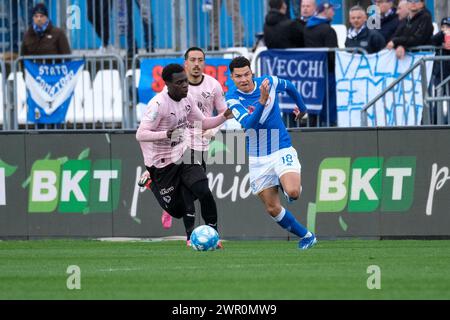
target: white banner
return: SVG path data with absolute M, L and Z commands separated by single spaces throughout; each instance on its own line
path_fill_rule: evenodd
M 376 54 L 366 55 L 353 54 L 346 52 L 336 52 L 336 85 L 338 120 L 338 127 L 355 127 L 361 125 L 361 111 L 363 107 L 424 56 L 433 56 L 433 53 L 427 52 L 407 53 L 404 59 L 398 60 L 395 56 L 395 51 L 385 49 Z M 383 98 L 376 103 L 376 108 L 372 107 L 368 112 L 368 126 L 399 125 L 413 125 L 420 124 L 422 118 L 423 102 L 420 68 L 416 68 L 414 72 L 396 86 Z M 427 84 L 429 84 L 432 70 L 432 62 L 427 62 Z

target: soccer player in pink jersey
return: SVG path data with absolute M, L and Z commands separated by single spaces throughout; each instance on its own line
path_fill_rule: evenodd
M 205 54 L 202 49 L 195 47 L 191 47 L 186 52 L 184 56 L 185 60 L 184 66 L 189 80 L 189 92 L 195 99 L 198 107 L 206 117 L 211 117 L 214 113 L 214 109 L 219 114 L 225 112 L 227 108 L 223 90 L 221 84 L 214 78 L 204 73 L 205 63 Z M 204 132 L 197 130 L 190 124 L 186 133 L 186 142 L 191 149 L 199 152 L 200 154 L 208 151 L 211 138 L 219 129 L 219 127 Z
M 226 111 L 227 107 L 222 87 L 216 79 L 204 73 L 205 63 L 205 54 L 201 48 L 195 47 L 191 47 L 186 51 L 184 56 L 185 60 L 184 65 L 189 81 L 189 92 L 195 100 L 199 109 L 201 110 L 205 117 L 212 117 L 216 109 L 217 115 Z M 201 165 L 206 172 L 206 165 L 205 160 L 208 154 L 209 144 L 211 139 L 220 128 L 218 127 L 204 131 L 194 127 L 191 122 L 185 132 L 186 143 L 191 150 L 191 164 Z M 183 220 L 187 233 L 190 234 L 195 227 L 195 215 L 184 215 Z M 208 212 L 207 208 L 201 207 L 201 214 L 204 220 Z M 189 239 L 187 244 L 189 245 Z
M 204 170 L 201 165 L 195 165 L 189 161 L 185 164 L 183 155 L 187 150 L 187 145 L 184 141 L 184 131 L 190 123 L 202 130 L 206 130 L 217 127 L 227 120 L 232 118 L 232 113 L 229 109 L 215 117 L 206 118 L 198 108 L 195 100 L 188 93 L 189 82 L 185 71 L 181 65 L 175 64 L 170 64 L 163 69 L 162 76 L 168 89 L 156 95 L 150 102 L 138 129 L 136 135 L 142 150 L 145 165 L 150 175 L 151 182 L 150 187 L 162 208 L 175 218 L 181 218 L 187 214 L 195 214 L 194 200 L 198 198 L 205 211 L 202 215 L 206 224 L 217 229 L 217 209 L 214 198 L 208 186 L 208 181 Z
M 207 117 L 211 117 L 214 113 L 214 109 L 219 114 L 225 112 L 227 107 L 224 97 L 224 92 L 220 83 L 214 78 L 204 73 L 205 63 L 205 53 L 201 48 L 195 47 L 191 47 L 186 51 L 184 56 L 185 60 L 184 66 L 189 82 L 189 94 L 193 96 L 199 109 Z M 192 159 L 191 157 L 192 164 L 201 164 L 206 171 L 206 165 L 205 160 L 209 147 L 210 140 L 219 129 L 221 127 L 205 130 L 196 129 L 191 122 L 185 132 L 185 140 L 187 145 L 191 150 Z M 195 225 L 195 214 L 190 214 L 183 216 L 186 232 L 189 236 Z M 164 228 L 171 228 L 172 217 L 165 211 L 163 211 L 161 219 Z M 150 190 L 150 180 L 148 170 L 142 174 L 139 186 L 146 186 Z M 208 211 L 202 210 L 202 214 Z M 190 244 L 188 239 L 187 245 Z

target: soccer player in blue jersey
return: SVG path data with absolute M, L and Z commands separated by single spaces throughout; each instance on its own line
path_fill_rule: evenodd
M 278 103 L 278 93 L 286 92 L 295 102 L 297 107 L 294 112 L 296 120 L 302 117 L 306 112 L 306 107 L 301 96 L 290 81 L 273 76 L 264 76 L 260 78 L 253 78 L 249 60 L 241 56 L 233 59 L 229 66 L 231 77 L 236 87 L 230 90 L 226 96 L 227 104 L 232 111 L 235 118 L 242 126 L 246 134 L 246 141 L 249 158 L 250 183 L 253 194 L 258 195 L 264 204 L 267 211 L 281 227 L 300 237 L 300 241 L 298 245 L 300 249 L 307 249 L 313 246 L 317 241 L 315 235 L 307 230 L 304 226 L 300 224 L 291 212 L 281 206 L 278 191 L 280 187 L 290 202 L 300 197 L 301 187 L 301 167 L 296 151 L 292 146 L 290 137 L 282 120 Z

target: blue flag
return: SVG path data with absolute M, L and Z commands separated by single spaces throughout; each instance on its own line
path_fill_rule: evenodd
M 301 95 L 305 103 L 309 113 L 320 113 L 325 99 L 326 78 L 328 70 L 327 65 L 327 53 L 318 51 L 304 52 L 306 51 L 284 50 L 267 50 L 260 53 L 261 61 L 261 74 L 266 75 L 272 75 L 284 79 L 290 80 Z M 296 103 L 286 94 L 280 96 L 280 107 L 284 112 L 293 110 Z
M 83 60 L 54 64 L 42 64 L 26 60 L 24 61 L 25 69 L 25 79 L 27 91 L 27 99 L 28 111 L 27 118 L 28 122 L 45 124 L 56 123 L 61 123 L 65 121 L 66 113 L 71 101 L 78 78 L 84 66 Z

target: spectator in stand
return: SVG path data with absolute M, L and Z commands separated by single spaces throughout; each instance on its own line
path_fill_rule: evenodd
M 227 15 L 231 17 L 232 22 L 233 46 L 236 47 L 240 47 L 244 46 L 244 28 L 241 15 L 240 8 L 240 0 L 203 0 L 203 11 L 210 11 L 210 27 L 211 45 L 209 46 L 209 50 L 218 50 L 221 48 L 220 37 L 220 33 L 221 29 L 220 22 L 221 10 L 222 2 L 225 1 L 225 7 Z
M 317 14 L 310 18 L 307 22 L 304 31 L 304 43 L 306 48 L 338 48 L 338 41 L 336 32 L 331 26 L 331 22 L 335 14 L 334 9 L 340 8 L 340 5 L 334 4 L 326 1 L 317 6 Z M 308 118 L 310 121 L 310 126 L 337 126 L 336 92 L 335 69 L 335 52 L 330 52 L 328 56 L 328 85 L 329 105 L 327 105 L 327 101 L 325 96 L 322 109 L 320 113 L 319 123 L 313 114 L 308 114 Z
M 301 13 L 300 20 L 304 26 L 307 22 L 312 16 L 314 16 L 317 9 L 316 1 L 314 0 L 302 0 L 301 5 Z
M 145 1 L 141 0 L 126 0 L 127 10 L 127 56 L 132 59 L 134 55 L 138 53 L 138 46 L 136 42 L 135 32 L 135 28 L 136 22 L 140 23 L 141 21 L 135 21 L 134 17 L 135 17 L 133 10 L 135 5 L 139 11 L 142 22 L 143 26 L 142 27 L 144 47 L 146 52 L 154 52 L 154 37 L 153 22 L 151 8 Z
M 110 22 L 109 18 L 112 7 L 110 0 L 87 0 L 87 15 L 88 19 L 92 24 L 97 35 L 101 40 L 101 51 L 106 51 L 109 44 L 110 36 Z
M 9 7 L 8 4 L 8 0 L 3 6 L 3 10 L 10 15 L 10 27 L 11 33 L 10 44 L 10 48 L 9 52 L 5 52 L 4 59 L 7 60 L 15 60 L 19 54 L 19 44 L 22 43 L 22 38 L 24 34 L 22 28 L 25 29 L 24 25 L 26 26 L 32 24 L 32 18 L 33 0 L 16 0 L 14 1 L 9 1 Z M 48 0 L 46 0 L 44 3 L 48 4 Z
M 439 47 L 443 47 L 437 51 L 437 55 L 450 56 L 450 17 L 448 17 L 441 20 L 441 30 L 437 33 L 431 38 L 431 43 L 435 46 Z M 448 61 L 435 62 L 433 66 L 433 83 L 436 87 L 450 76 L 450 61 L 446 60 Z M 447 84 L 442 87 L 442 91 L 437 93 L 448 96 L 450 93 L 450 85 L 448 81 Z M 437 118 L 436 105 L 433 105 L 433 109 L 432 118 L 433 123 L 438 123 Z M 450 110 L 447 109 L 447 116 L 444 115 L 443 124 L 448 124 Z
M 287 10 L 286 4 L 284 0 L 270 0 L 269 3 L 270 10 L 265 18 L 264 31 L 264 41 L 268 49 L 277 48 L 282 49 L 287 48 L 302 47 L 304 46 L 303 39 L 303 27 L 298 20 L 292 20 L 288 18 L 286 14 Z
M 57 27 L 53 26 L 48 17 L 48 9 L 44 3 L 39 3 L 32 9 L 32 24 L 27 31 L 24 36 L 21 49 L 21 55 L 25 56 L 34 55 L 42 55 L 71 54 L 70 46 L 67 38 L 63 30 Z
M 425 7 L 424 0 L 407 0 L 410 14 L 405 20 L 400 23 L 391 40 L 387 45 L 387 49 L 396 49 L 396 55 L 398 59 L 403 59 L 406 52 L 405 50 L 412 47 L 427 45 L 431 44 L 431 38 L 433 34 L 433 29 L 431 13 Z
M 432 45 L 443 48 L 437 50 L 437 55 L 441 55 L 448 56 L 450 55 L 450 17 L 442 18 L 441 24 L 441 28 L 439 32 L 432 36 L 431 41 Z M 435 62 L 433 68 L 433 73 L 434 85 L 437 85 L 450 76 L 450 61 L 446 60 L 448 61 Z M 449 85 L 444 86 L 444 91 L 446 88 L 446 93 L 448 94 Z
M 70 46 L 67 38 L 63 30 L 57 27 L 53 26 L 48 17 L 48 9 L 44 3 L 37 3 L 32 10 L 32 23 L 31 25 L 24 35 L 20 54 L 23 56 L 67 55 L 71 54 Z M 37 129 L 50 128 L 45 123 L 37 123 Z M 62 128 L 62 124 L 58 122 L 54 128 Z M 53 59 L 52 62 L 59 63 L 59 59 Z M 43 59 L 43 63 L 50 62 Z
M 374 0 L 375 4 L 376 4 L 380 11 L 381 19 L 381 27 L 379 31 L 384 38 L 386 43 L 390 41 L 397 28 L 399 24 L 399 18 L 396 13 L 396 8 L 394 7 L 393 0 Z
M 399 23 L 408 17 L 409 13 L 408 4 L 407 0 L 401 0 L 398 5 L 397 8 L 397 14 L 399 21 Z
M 376 30 L 368 28 L 366 24 L 367 18 L 366 10 L 359 6 L 355 6 L 350 9 L 349 14 L 349 19 L 351 27 L 348 31 L 347 38 L 345 44 L 346 48 L 353 48 L 357 47 L 366 50 L 369 54 L 378 52 L 384 48 L 386 44 L 385 40 L 381 33 Z
M 151 9 L 143 0 L 126 0 L 127 24 L 127 28 L 126 32 L 127 36 L 127 57 L 132 58 L 138 51 L 138 47 L 136 41 L 134 24 L 136 23 L 134 17 L 134 7 L 135 5 L 140 12 L 140 16 L 142 20 L 143 27 L 142 28 L 144 44 L 146 51 L 154 52 L 154 37 L 153 22 Z M 100 52 L 105 52 L 110 51 L 113 47 L 110 43 L 110 15 L 112 14 L 113 4 L 113 0 L 87 0 L 87 7 L 88 19 L 94 27 L 96 34 L 101 40 Z

